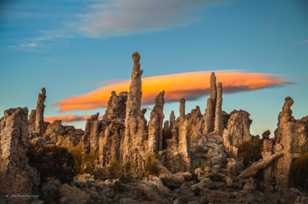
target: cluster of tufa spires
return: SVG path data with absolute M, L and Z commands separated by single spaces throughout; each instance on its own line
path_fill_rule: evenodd
M 211 73 L 210 80 L 210 92 L 207 102 L 205 113 L 201 113 L 199 105 L 189 113 L 185 111 L 185 98 L 179 99 L 179 117 L 172 110 L 167 120 L 164 114 L 164 98 L 167 93 L 162 90 L 157 96 L 148 122 L 145 117 L 146 109 L 142 109 L 142 72 L 140 62 L 140 54 L 136 52 L 132 54 L 133 66 L 129 91 L 118 93 L 112 92 L 104 114 L 101 118 L 98 113 L 91 116 L 86 122 L 85 131 L 79 130 L 71 126 L 63 126 L 60 120 L 52 123 L 44 122 L 44 114 L 46 95 L 44 87 L 39 94 L 37 100 L 36 109 L 32 110 L 28 120 L 28 110 L 19 108 L 7 110 L 0 120 L 0 193 L 18 192 L 28 193 L 40 182 L 35 180 L 36 170 L 29 166 L 26 154 L 30 146 L 34 147 L 39 144 L 41 149 L 51 145 L 71 150 L 81 148 L 80 155 L 94 155 L 94 168 L 107 168 L 117 163 L 123 172 L 134 177 L 143 177 L 147 167 L 147 160 L 150 156 L 155 159 L 157 168 L 166 175 L 179 172 L 188 171 L 196 171 L 202 167 L 207 172 L 226 174 L 227 185 L 235 185 L 239 179 L 253 178 L 258 172 L 262 171 L 265 188 L 270 191 L 274 189 L 287 189 L 290 185 L 290 171 L 292 162 L 302 154 L 308 151 L 308 117 L 297 120 L 293 117 L 291 107 L 294 103 L 291 97 L 287 97 L 278 118 L 278 124 L 274 138 L 269 138 L 270 132 L 265 132 L 261 138 L 251 136 L 250 131 L 251 120 L 248 112 L 241 110 L 237 110 L 227 113 L 222 111 L 223 93 L 223 84 L 217 81 L 215 73 Z M 237 164 L 243 162 L 240 158 L 242 144 L 257 143 L 263 146 L 260 160 L 253 163 L 246 169 L 236 170 Z M 10 188 L 3 188 L 9 184 Z M 24 179 L 18 180 L 21 176 Z

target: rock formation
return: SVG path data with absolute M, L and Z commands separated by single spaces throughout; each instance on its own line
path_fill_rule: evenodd
M 222 87 L 222 83 L 217 84 L 216 79 L 215 73 L 213 72 L 210 77 L 210 95 L 208 99 L 204 116 L 203 133 L 204 134 L 208 134 L 212 132 L 214 132 L 217 134 L 222 136 L 223 131 L 224 127 L 224 120 L 222 108 L 222 94 L 223 90 Z
M 296 121 L 292 115 L 291 105 L 292 106 L 294 102 L 291 97 L 286 97 L 282 110 L 279 114 L 278 121 L 278 127 L 275 133 L 275 142 L 274 151 L 275 153 L 282 152 L 284 153 L 283 157 L 279 159 L 276 163 L 274 171 L 276 183 L 279 188 L 284 189 L 288 188 L 289 186 L 290 175 L 289 174 L 292 161 L 295 155 L 291 153 L 295 153 L 292 145 L 297 144 L 293 141 L 296 140 L 298 136 L 295 132 L 294 126 L 296 125 Z
M 155 104 L 151 113 L 148 128 L 148 151 L 151 153 L 157 153 L 158 151 L 163 149 L 163 122 L 164 116 L 163 112 L 164 102 L 164 91 L 161 91 L 155 100 Z
M 31 111 L 29 118 L 27 109 L 18 108 L 7 110 L 0 120 L 0 203 L 9 200 L 16 203 L 30 203 L 24 198 L 2 197 L 7 194 L 31 195 L 38 192 L 39 198 L 32 199 L 34 203 L 194 203 L 294 203 L 301 204 L 308 203 L 308 198 L 300 191 L 293 188 L 291 166 L 296 159 L 306 159 L 308 151 L 308 116 L 298 119 L 293 118 L 291 107 L 294 101 L 288 96 L 278 117 L 278 126 L 274 137 L 270 137 L 270 131 L 265 131 L 260 138 L 249 133 L 251 122 L 249 112 L 238 110 L 227 113 L 222 110 L 223 94 L 223 84 L 217 83 L 215 72 L 210 75 L 210 90 L 205 113 L 201 113 L 199 105 L 186 113 L 184 97 L 179 100 L 179 116 L 176 118 L 174 111 L 170 112 L 169 119 L 164 118 L 164 91 L 158 93 L 148 122 L 145 118 L 146 109 L 142 109 L 142 71 L 140 67 L 140 54 L 133 53 L 133 68 L 128 92 L 117 93 L 112 91 L 105 112 L 100 118 L 98 113 L 91 116 L 86 122 L 85 131 L 64 124 L 60 121 L 44 122 L 44 103 L 47 93 L 43 88 L 38 97 L 36 110 Z
M 208 97 L 207 104 L 204 116 L 204 128 L 203 133 L 206 134 L 210 133 L 215 130 L 214 129 L 215 116 L 216 108 L 217 88 L 216 83 L 216 77 L 214 72 L 212 72 L 210 78 L 210 96 Z
M 111 94 L 111 96 L 109 99 L 105 113 L 103 117 L 104 120 L 111 120 L 118 119 L 123 120 L 125 119 L 126 111 L 127 92 L 121 92 L 118 96 L 114 90 Z
M 31 122 L 35 122 L 33 124 L 33 128 L 34 132 L 41 134 L 42 134 L 45 128 L 44 115 L 45 104 L 46 94 L 46 89 L 44 88 L 42 88 L 40 93 L 39 94 L 37 99 L 37 103 L 35 111 L 35 119 L 33 119 L 33 112 L 31 112 L 31 116 L 30 118 Z
M 142 87 L 141 83 L 142 71 L 140 67 L 140 56 L 137 52 L 132 55 L 133 62 L 134 64 L 132 72 L 130 85 L 128 95 L 126 108 L 125 127 L 125 133 L 121 145 L 121 159 L 126 165 L 130 166 L 132 170 L 132 174 L 137 175 L 143 171 L 144 167 L 144 145 L 146 126 L 146 122 L 144 118 L 144 113 L 141 109 L 141 105 Z
M 27 153 L 30 145 L 28 133 L 28 110 L 25 108 L 19 108 L 15 109 L 10 109 L 5 111 L 3 120 L 1 121 L 0 138 L 0 193 L 7 195 L 8 200 L 13 203 L 28 203 L 31 198 L 35 189 L 39 183 L 39 179 L 37 174 L 35 170 L 29 166 L 28 162 Z
M 122 136 L 124 135 L 124 124 L 120 122 L 115 120 L 108 124 L 100 133 L 99 137 L 99 141 L 98 160 L 99 166 L 103 167 L 107 167 L 116 162 L 120 162 L 120 148 Z
M 83 139 L 83 149 L 84 153 L 91 153 L 96 154 L 98 150 L 98 143 L 99 137 L 98 139 L 99 129 L 99 113 L 92 115 L 86 122 L 85 132 L 82 141 Z
M 216 134 L 221 135 L 222 135 L 223 128 L 223 124 L 222 105 L 222 93 L 223 91 L 222 87 L 222 83 L 218 83 L 217 90 L 216 102 L 215 113 L 214 130 Z
M 243 144 L 251 141 L 252 137 L 250 133 L 250 129 L 251 121 L 249 117 L 249 113 L 245 111 L 241 110 L 239 111 L 235 111 L 231 112 L 227 125 L 227 127 L 224 131 L 223 136 L 224 144 L 227 151 L 231 154 L 236 156 L 238 154 L 238 150 L 239 146 Z

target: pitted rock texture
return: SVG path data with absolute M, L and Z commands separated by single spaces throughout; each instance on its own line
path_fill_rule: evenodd
M 15 109 L 10 109 L 5 111 L 4 117 L 1 121 L 0 138 L 0 193 L 7 195 L 8 202 L 17 203 L 25 203 L 29 202 L 29 197 L 14 197 L 14 195 L 32 195 L 34 191 L 39 184 L 39 178 L 36 170 L 29 166 L 28 161 L 27 153 L 30 145 L 28 131 L 28 110 L 25 108 L 17 108 Z

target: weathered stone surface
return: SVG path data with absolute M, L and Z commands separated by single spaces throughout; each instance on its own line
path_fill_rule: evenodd
M 215 110 L 215 103 L 213 99 L 209 97 L 207 101 L 207 104 L 204 116 L 204 125 L 203 134 L 207 134 L 213 131 L 214 129 Z
M 222 106 L 222 91 L 223 93 L 222 83 L 218 83 L 217 90 L 216 104 L 215 109 L 215 115 L 214 130 L 216 134 L 221 135 L 222 135 L 223 131 L 223 123 Z
M 32 194 L 36 187 L 39 183 L 39 178 L 36 171 L 31 167 L 29 166 L 28 161 L 27 155 L 30 144 L 29 140 L 28 131 L 28 110 L 25 108 L 17 108 L 15 109 L 10 109 L 5 111 L 3 120 L 1 120 L 0 139 L 0 193 L 7 195 L 8 200 L 13 203 L 27 203 Z M 25 195 L 25 197 L 14 197 L 14 195 Z
M 111 123 L 107 125 L 105 129 L 100 133 L 99 140 L 99 149 L 98 153 L 99 159 L 99 165 L 103 166 L 104 167 L 108 166 L 114 162 L 120 162 L 120 148 L 122 136 L 124 135 L 124 124 L 118 121 L 112 121 Z
M 202 129 L 203 134 L 208 134 L 214 131 L 215 131 L 215 133 L 222 136 L 222 132 L 224 127 L 224 117 L 222 109 L 222 83 L 217 84 L 216 79 L 215 73 L 213 72 L 212 71 L 210 78 L 210 95 L 208 98 L 205 112 L 203 122 L 203 131 Z
M 296 156 L 296 152 L 295 149 L 299 150 L 302 147 L 298 147 L 298 143 L 294 142 L 300 137 L 297 131 L 299 127 L 295 128 L 301 122 L 296 121 L 292 115 L 291 107 L 295 101 L 290 97 L 286 97 L 282 110 L 279 114 L 278 123 L 278 127 L 275 132 L 275 141 L 274 152 L 277 153 L 283 152 L 284 153 L 283 157 L 278 160 L 277 161 L 274 168 L 274 174 L 276 182 L 278 188 L 285 189 L 289 187 L 290 173 L 290 169 L 292 161 Z M 302 136 L 306 137 L 308 135 L 303 132 L 305 134 Z
M 180 116 L 178 123 L 178 153 L 181 157 L 183 161 L 183 171 L 185 171 L 189 170 L 190 166 L 189 148 L 187 130 L 188 126 L 188 122 L 185 118 L 181 117 Z
M 190 156 L 192 165 L 194 168 L 201 167 L 206 168 L 213 172 L 217 172 L 218 170 L 223 168 L 226 162 L 226 158 L 227 158 L 221 136 L 220 136 L 216 134 L 211 134 L 206 137 L 202 137 L 199 141 L 198 145 L 197 145 L 193 148 L 190 151 Z
M 181 98 L 180 100 L 180 104 L 179 109 L 180 117 L 185 117 L 185 102 L 186 102 L 184 98 Z
M 201 111 L 199 106 L 196 106 L 186 118 L 187 119 L 188 127 L 187 129 L 188 133 L 187 132 L 188 138 L 188 143 L 189 147 L 187 148 L 192 148 L 198 141 L 203 135 L 202 132 L 202 123 L 203 123 Z
M 148 152 L 152 153 L 156 153 L 161 150 L 163 149 L 163 130 L 162 126 L 164 117 L 163 109 L 164 105 L 164 91 L 161 91 L 155 100 L 155 104 L 151 113 L 149 122 L 148 127 Z
M 99 113 L 93 115 L 86 121 L 85 132 L 82 139 L 82 148 L 85 154 L 93 153 L 97 153 L 98 149 L 98 143 L 99 137 L 98 139 L 99 129 L 99 123 L 98 116 L 99 118 Z
M 44 133 L 42 138 L 44 142 L 50 145 L 55 145 L 59 147 L 63 147 L 68 149 L 69 150 L 73 149 L 73 148 L 82 143 L 82 139 L 84 135 L 84 131 L 80 129 L 77 129 L 72 126 L 66 126 L 62 125 L 62 122 L 58 120 L 59 121 L 54 121 L 50 124 L 47 127 L 47 128 Z M 33 143 L 38 140 L 34 139 L 31 142 Z
M 265 159 L 260 160 L 254 163 L 246 169 L 243 171 L 241 173 L 238 177 L 239 178 L 246 178 L 254 176 L 257 172 L 267 167 L 268 166 L 276 159 L 283 156 L 283 153 L 279 152 L 281 153 L 277 153 L 270 156 Z
M 239 111 L 235 111 L 231 112 L 228 122 L 227 128 L 224 130 L 223 137 L 225 147 L 228 152 L 232 155 L 236 156 L 238 153 L 238 147 L 244 143 L 249 142 L 251 141 L 252 137 L 250 133 L 250 129 L 251 121 L 249 117 L 249 113 L 245 111 L 241 110 Z
M 113 120 L 115 119 L 124 121 L 126 113 L 126 106 L 127 96 L 127 92 L 122 92 L 118 95 L 114 91 L 112 92 L 107 105 L 106 111 L 103 117 L 104 120 Z
M 142 71 L 140 68 L 140 57 L 139 53 L 134 53 L 132 56 L 134 65 L 133 68 L 128 96 L 126 109 L 125 126 L 125 133 L 121 145 L 121 160 L 130 166 L 133 166 L 131 174 L 137 175 L 142 173 L 144 166 L 144 147 L 146 128 L 146 122 L 144 116 L 144 112 L 140 110 L 141 108 L 141 95 L 142 97 L 141 82 Z
M 43 133 L 43 132 L 45 128 L 44 118 L 44 114 L 45 104 L 44 105 L 46 98 L 46 89 L 44 88 L 42 88 L 41 91 L 38 96 L 37 101 L 37 105 L 35 111 L 36 109 L 35 120 L 35 131 L 39 133 Z

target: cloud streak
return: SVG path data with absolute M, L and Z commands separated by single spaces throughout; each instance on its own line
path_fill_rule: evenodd
M 192 22 L 197 15 L 197 10 L 213 3 L 221 2 L 222 0 L 154 0 L 110 0 L 106 2 L 92 4 L 87 14 L 81 15 L 82 19 L 80 26 L 80 31 L 90 36 L 98 37 L 103 36 L 109 36 L 124 35 L 139 32 L 154 31 L 164 29 L 173 26 L 183 25 Z
M 143 104 L 151 104 L 159 92 L 163 90 L 166 92 L 165 97 L 166 102 L 170 102 L 177 101 L 183 97 L 189 100 L 193 100 L 209 93 L 210 84 L 209 83 L 210 72 L 201 71 L 197 72 L 190 72 L 174 74 L 145 77 L 142 82 L 142 96 Z M 224 93 L 229 93 L 245 91 L 250 91 L 267 88 L 283 85 L 290 82 L 269 74 L 232 71 L 222 71 L 220 72 L 216 72 L 217 80 L 223 83 Z M 61 112 L 75 110 L 87 110 L 105 107 L 112 91 L 116 91 L 118 93 L 124 91 L 128 91 L 129 84 L 129 80 L 119 82 L 110 84 L 80 96 L 68 98 L 61 101 L 56 104 Z
M 67 115 L 51 116 L 45 117 L 45 121 L 50 123 L 54 121 L 61 120 L 63 122 L 71 122 L 84 121 L 90 118 L 92 116 L 88 115 L 75 115 L 71 114 L 73 115 Z

